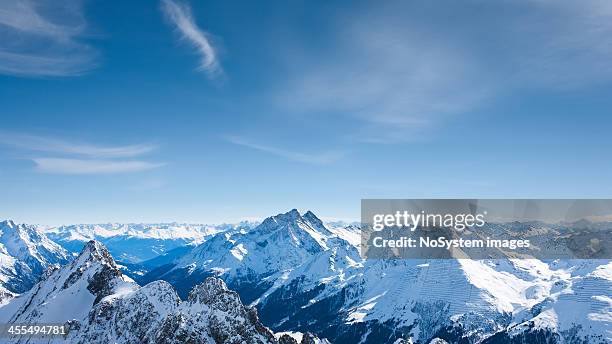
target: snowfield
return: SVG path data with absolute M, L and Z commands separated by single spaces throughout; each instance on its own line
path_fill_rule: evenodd
M 89 243 L 78 257 L 62 268 L 50 264 L 41 282 L 17 297 L 15 292 L 0 289 L 0 295 L 8 295 L 0 303 L 0 322 L 58 320 L 80 329 L 70 338 L 77 342 L 95 342 L 101 337 L 107 342 L 153 342 L 167 336 L 171 338 L 200 338 L 202 342 L 220 343 L 224 340 L 289 343 L 314 340 L 309 332 L 339 344 L 369 343 L 428 343 L 432 341 L 483 343 L 612 343 L 612 261 L 603 259 L 580 260 L 496 259 L 364 259 L 359 255 L 360 239 L 356 224 L 325 224 L 311 212 L 301 213 L 295 210 L 267 218 L 256 227 L 232 226 L 206 237 L 200 244 L 155 259 L 154 268 L 137 280 L 141 286 L 124 275 L 107 250 L 98 242 Z M 542 233 L 559 230 L 513 223 L 510 230 Z M 238 323 L 224 320 L 231 308 L 239 310 Z M 210 305 L 209 289 L 216 290 L 223 301 Z M 1 256 L 8 266 L 15 266 L 19 256 Z M 147 245 L 149 238 L 134 238 L 130 245 Z M 231 332 L 236 327 L 240 333 L 249 333 L 247 338 Z M 263 324 L 276 331 L 276 337 L 266 330 Z M 41 237 L 47 248 L 55 244 Z M 133 319 L 144 319 L 146 326 Z M 211 328 L 214 323 L 219 332 Z
M 222 279 L 208 278 L 193 288 L 187 300 L 181 301 L 173 287 L 165 281 L 156 281 L 140 287 L 121 273 L 107 249 L 100 242 L 90 241 L 78 257 L 68 265 L 51 271 L 33 288 L 0 308 L 0 322 L 14 324 L 61 323 L 69 329 L 67 337 L 46 335 L 39 337 L 15 336 L 8 339 L 8 343 L 180 343 L 184 342 L 203 343 L 241 343 L 255 344 L 298 343 L 288 335 L 276 336 L 258 320 L 256 309 L 243 306 L 237 293 L 228 289 Z M 305 334 L 302 343 L 306 344 L 309 338 L 316 343 L 325 343 L 310 334 Z

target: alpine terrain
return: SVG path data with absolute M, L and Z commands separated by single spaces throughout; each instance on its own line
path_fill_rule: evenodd
M 50 227 L 42 228 L 48 237 L 61 245 L 70 252 L 80 252 L 84 245 L 91 240 L 96 240 L 103 243 L 118 260 L 128 263 L 138 263 L 155 258 L 177 248 L 201 243 L 213 235 L 224 231 L 239 228 L 250 228 L 254 224 L 247 222 L 242 222 L 235 225 L 224 224 L 220 225 L 185 224 L 173 223 L 149 224 L 118 224 L 114 223 L 104 224 L 87 224 Z
M 50 240 L 35 226 L 16 224 L 10 220 L 0 221 L 0 303 L 17 294 L 29 290 L 39 279 L 46 269 L 54 265 L 65 264 L 68 260 L 68 254 L 62 247 Z
M 608 343 L 612 338 L 612 263 L 608 260 L 571 260 L 503 259 L 475 260 L 461 259 L 417 260 L 411 259 L 361 260 L 354 228 L 327 227 L 310 211 L 302 215 L 296 209 L 271 217 L 250 231 L 229 231 L 216 235 L 184 255 L 144 276 L 145 280 L 163 279 L 175 286 L 181 297 L 186 298 L 191 287 L 206 277 L 214 276 L 222 279 L 242 296 L 242 300 L 258 308 L 263 323 L 278 331 L 311 331 L 336 343 L 391 343 L 401 339 L 424 343 L 437 339 L 453 342 L 489 343 Z M 530 224 L 523 224 L 525 232 L 530 229 Z
M 311 211 L 303 213 L 294 210 L 267 218 L 258 225 L 229 225 L 221 230 L 137 264 L 146 267 L 147 274 L 127 274 L 125 263 L 117 264 L 103 243 L 91 240 L 69 263 L 66 251 L 46 238 L 39 227 L 15 224 L 9 221 L 2 222 L 2 294 L 5 299 L 0 307 L 0 323 L 65 323 L 71 328 L 67 337 L 71 342 L 164 343 L 179 342 L 230 343 L 286 343 L 319 341 L 315 336 L 340 344 L 367 343 L 609 343 L 612 339 L 612 261 L 605 259 L 364 259 L 360 256 L 360 230 L 356 224 L 335 223 L 325 224 Z M 610 223 L 549 224 L 512 222 L 508 224 L 496 224 L 496 230 L 529 235 L 536 233 L 562 233 L 565 227 L 578 225 L 595 230 L 612 228 Z M 147 248 L 149 238 L 142 234 L 132 234 L 131 246 Z M 535 242 L 544 249 L 551 249 L 558 241 L 546 240 L 553 235 Z M 12 338 L 12 342 L 27 342 L 30 338 Z M 180 232 L 176 235 L 196 237 L 198 234 Z M 28 275 L 18 271 L 37 271 Z
M 41 281 L 30 290 L 0 308 L 0 323 L 17 324 L 44 324 L 53 323 L 66 324 L 68 331 L 65 336 L 14 336 L 9 339 L 10 343 L 54 342 L 63 343 L 226 343 L 298 343 L 288 335 L 275 335 L 259 321 L 256 309 L 244 306 L 241 302 L 238 294 L 228 289 L 222 279 L 208 278 L 193 288 L 187 299 L 182 302 L 171 285 L 163 281 L 156 281 L 141 287 L 122 274 L 107 249 L 100 242 L 90 241 L 71 263 L 60 268 L 55 267 L 48 270 Z M 306 332 L 302 337 L 302 343 L 326 343 Z

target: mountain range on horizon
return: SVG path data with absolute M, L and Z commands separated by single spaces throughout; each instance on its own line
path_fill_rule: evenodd
M 121 258 L 116 267 L 126 279 L 130 276 L 144 289 L 151 285 L 171 285 L 181 303 L 188 302 L 192 289 L 210 278 L 222 279 L 228 288 L 237 292 L 242 302 L 257 309 L 262 323 L 276 332 L 299 333 L 311 332 L 334 343 L 392 343 L 403 340 L 424 343 L 440 339 L 453 343 L 466 341 L 472 343 L 606 343 L 612 338 L 612 265 L 609 260 L 557 260 L 553 261 L 529 260 L 364 260 L 359 253 L 359 228 L 353 225 L 336 226 L 324 223 L 312 212 L 301 213 L 294 209 L 286 213 L 270 217 L 258 224 L 226 227 L 222 229 L 198 228 L 189 233 L 180 231 L 173 237 L 164 236 L 163 231 L 148 231 L 157 235 L 156 240 L 185 240 L 173 247 L 152 245 L 151 235 L 146 236 L 147 229 L 137 230 L 126 225 L 117 235 L 106 235 L 110 255 L 121 257 L 113 252 L 113 244 L 130 237 L 129 246 L 114 249 L 136 252 L 143 248 L 160 252 L 155 257 L 125 264 Z M 93 232 L 94 238 L 83 236 L 83 227 L 66 226 L 61 230 L 48 231 L 50 237 L 65 247 L 63 256 L 68 258 L 78 240 L 61 240 L 69 238 L 95 239 L 100 233 Z M 66 265 L 66 260 L 48 264 L 52 269 Z M 29 226 L 44 238 L 43 230 Z M 13 298 L 18 292 L 13 292 L 6 298 Z

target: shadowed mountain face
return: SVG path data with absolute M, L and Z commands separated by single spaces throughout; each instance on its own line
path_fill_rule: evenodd
M 96 241 L 91 241 L 84 248 L 80 255 L 68 265 L 48 271 L 40 282 L 27 292 L 0 308 L 0 323 L 64 323 L 70 328 L 66 338 L 49 336 L 41 338 L 15 337 L 9 339 L 10 343 L 42 342 L 75 343 L 239 343 L 278 343 L 279 339 L 259 321 L 256 309 L 243 306 L 237 293 L 228 289 L 222 279 L 208 278 L 193 288 L 186 301 L 181 301 L 173 287 L 165 281 L 155 281 L 141 288 L 129 278 L 123 275 L 106 248 Z M 282 343 L 291 343 L 291 338 L 284 338 Z M 317 339 L 310 335 L 303 338 Z
M 225 280 L 231 288 L 238 291 L 245 302 L 250 303 L 258 300 L 284 276 L 301 266 L 307 267 L 306 263 L 312 262 L 313 257 L 319 257 L 323 264 L 313 264 L 311 273 L 319 274 L 323 277 L 332 271 L 338 271 L 347 267 L 358 266 L 360 259 L 358 249 L 325 227 L 321 221 L 311 211 L 302 215 L 295 209 L 286 213 L 267 218 L 260 225 L 249 231 L 231 231 L 214 236 L 185 255 L 178 257 L 172 262 L 152 271 L 141 280 L 145 282 L 157 279 L 163 279 L 173 284 L 183 299 L 195 282 L 205 276 L 218 276 Z M 322 260 L 328 259 L 334 254 L 335 262 L 332 268 Z
M 189 290 L 207 275 L 219 277 L 240 294 L 243 301 L 257 307 L 264 323 L 277 331 L 311 331 L 336 343 L 391 343 L 403 338 L 427 343 L 436 338 L 454 342 L 519 342 L 522 337 L 529 343 L 603 343 L 612 338 L 610 312 L 612 301 L 609 297 L 612 286 L 612 264 L 607 260 L 540 261 L 536 259 L 440 260 L 362 260 L 353 227 L 327 228 L 311 211 L 303 214 L 294 210 L 267 219 L 251 231 L 228 232 L 214 236 L 203 244 L 149 273 L 144 279 L 163 279 L 175 286 L 182 298 L 186 298 Z M 529 224 L 515 224 L 512 230 L 530 229 Z
M 413 342 L 426 343 L 435 340 L 440 343 L 610 343 L 612 319 L 611 315 L 612 263 L 608 260 L 463 259 L 425 260 L 405 259 L 383 260 L 363 260 L 359 254 L 359 229 L 352 225 L 326 226 L 311 212 L 302 214 L 294 210 L 267 219 L 255 228 L 229 230 L 210 237 L 204 243 L 152 260 L 149 266 L 155 269 L 138 281 L 141 287 L 124 274 L 124 268 L 116 263 L 103 245 L 93 242 L 71 263 L 60 269 L 50 269 L 39 284 L 0 309 L 0 322 L 43 321 L 58 319 L 69 324 L 73 330 L 69 338 L 75 342 L 125 342 L 129 343 L 186 342 L 275 342 L 289 343 L 314 340 L 306 331 L 340 344 Z M 531 230 L 529 223 L 511 223 L 512 231 Z M 277 332 L 292 334 L 284 337 L 272 336 L 262 323 Z M 552 230 L 538 223 L 537 231 Z
M 65 264 L 68 260 L 68 253 L 61 247 L 50 240 L 34 226 L 16 224 L 12 221 L 8 220 L 0 222 L 0 304 L 4 298 L 9 297 L 15 293 L 21 293 L 27 291 L 35 284 L 46 269 L 54 265 Z
M 126 263 L 138 264 L 150 259 L 154 259 L 175 249 L 190 245 L 195 245 L 203 242 L 212 236 L 218 233 L 231 230 L 251 228 L 255 224 L 247 222 L 242 222 L 234 225 L 227 224 L 214 226 L 210 225 L 198 224 L 162 223 L 154 224 L 88 224 L 64 226 L 45 228 L 45 232 L 48 237 L 61 245 L 68 251 L 78 253 L 88 241 L 95 240 L 104 244 L 116 260 Z

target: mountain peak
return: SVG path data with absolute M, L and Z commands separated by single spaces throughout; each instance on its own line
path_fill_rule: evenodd
M 302 217 L 297 209 L 292 209 L 290 211 L 266 218 L 261 224 L 261 226 L 266 227 L 274 227 L 279 224 L 292 223 L 299 221 Z
M 8 218 L 7 220 L 0 222 L 0 235 L 6 235 L 14 237 L 18 240 L 21 240 L 30 236 L 38 234 L 38 232 L 34 226 L 30 226 L 23 224 L 18 224 Z
M 316 226 L 323 226 L 323 222 L 311 211 L 309 210 L 302 215 L 298 210 L 294 208 L 289 211 L 285 213 L 278 214 L 267 218 L 261 224 L 268 222 L 281 223 L 296 222 L 302 220 Z
M 9 219 L 7 219 L 1 222 L 0 221 L 0 226 L 3 227 L 13 228 L 17 226 L 16 225 L 14 221 Z
M 93 260 L 105 263 L 116 268 L 116 264 L 114 260 L 106 247 L 101 243 L 95 240 L 91 240 L 84 246 L 76 261 L 88 261 Z
M 97 241 L 93 240 L 87 243 L 77 258 L 66 269 L 69 276 L 64 283 L 64 288 L 68 288 L 81 280 L 87 285 L 87 290 L 96 297 L 94 303 L 95 305 L 103 298 L 113 293 L 115 287 L 122 283 L 133 284 L 131 279 L 123 275 L 105 246 Z
M 298 228 L 300 232 L 307 232 L 309 236 L 311 236 L 320 244 L 324 247 L 327 245 L 320 243 L 324 238 L 333 234 L 327 229 L 323 223 L 312 211 L 308 211 L 302 216 L 297 209 L 293 209 L 285 213 L 269 217 L 263 221 L 261 225 L 257 227 L 265 232 L 275 231 L 277 229 L 282 228 L 294 230 Z
M 286 213 L 277 215 L 276 217 L 277 217 L 289 220 L 296 220 L 302 217 L 298 210 L 294 208 Z
M 316 218 L 316 215 L 310 210 L 308 210 L 304 215 L 304 217 L 308 217 L 313 216 Z
M 307 220 L 312 225 L 319 228 L 323 228 L 325 227 L 323 223 L 312 211 L 308 210 L 303 216 L 303 218 Z
M 191 331 L 200 332 L 204 330 L 209 333 L 215 343 L 276 343 L 273 333 L 260 322 L 255 308 L 245 306 L 236 292 L 228 289 L 224 281 L 213 277 L 207 277 L 204 282 L 194 287 L 188 296 L 188 305 L 183 307 L 186 316 L 194 316 L 203 320 L 200 325 L 191 326 Z M 180 334 L 186 326 L 180 326 L 183 321 L 179 319 L 178 323 L 171 328 L 181 328 L 177 331 L 182 338 L 186 333 Z
M 32 287 L 49 266 L 56 264 L 61 264 L 66 263 L 68 259 L 67 252 L 61 247 L 47 238 L 44 233 L 35 226 L 23 224 L 16 224 L 11 220 L 5 220 L 0 223 L 0 261 L 2 261 L 2 268 L 0 272 L 0 286 L 16 293 L 23 293 Z M 7 255 L 11 259 L 4 259 Z
M 231 297 L 233 295 L 236 300 L 240 300 L 238 294 L 228 289 L 224 281 L 218 278 L 208 277 L 202 283 L 197 285 L 193 288 L 189 294 L 188 299 L 190 303 L 194 303 L 209 304 L 214 303 L 221 295 L 225 294 L 233 294 L 231 295 L 227 295 Z

